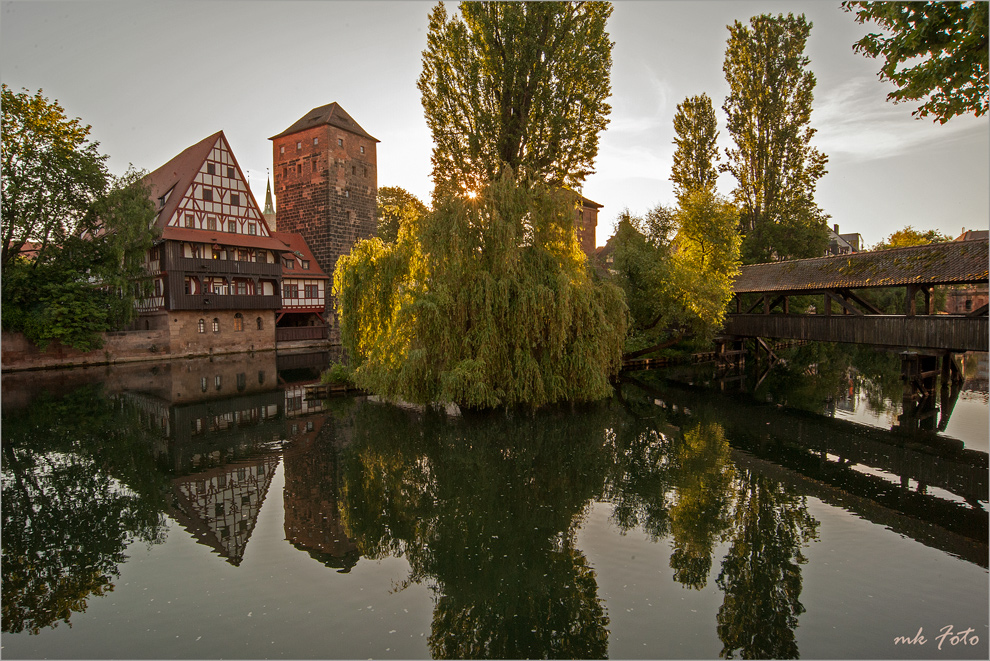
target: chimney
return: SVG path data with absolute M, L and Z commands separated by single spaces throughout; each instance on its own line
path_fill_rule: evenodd
M 839 226 L 838 224 L 834 224 L 834 232 L 837 236 L 839 233 Z

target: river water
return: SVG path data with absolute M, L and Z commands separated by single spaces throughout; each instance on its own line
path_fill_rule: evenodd
M 305 389 L 328 359 L 325 355 L 244 355 L 94 369 L 4 375 L 2 432 L 3 658 L 885 658 L 988 658 L 988 409 L 986 353 L 966 357 L 966 384 L 942 389 L 920 403 L 903 397 L 896 355 L 816 345 L 782 351 L 779 364 L 725 373 L 707 365 L 625 374 L 608 402 L 540 411 L 457 414 L 384 404 L 360 395 L 307 400 Z

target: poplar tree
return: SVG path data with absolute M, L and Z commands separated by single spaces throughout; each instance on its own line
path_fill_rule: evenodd
M 681 204 L 692 189 L 706 189 L 714 192 L 718 173 L 716 167 L 718 156 L 716 142 L 718 134 L 716 117 L 711 100 L 705 93 L 699 96 L 687 97 L 677 108 L 674 118 L 674 128 L 676 136 L 673 143 L 677 146 L 673 158 L 673 165 L 670 178 L 674 185 L 675 194 Z
M 747 263 L 821 255 L 827 242 L 826 216 L 813 200 L 817 182 L 826 172 L 827 157 L 810 144 L 816 130 L 810 126 L 815 76 L 808 68 L 810 60 L 803 52 L 812 24 L 801 15 L 761 15 L 752 18 L 748 27 L 737 21 L 730 27 L 723 69 L 731 90 L 722 107 L 727 115 L 727 128 L 735 143 L 735 148 L 725 150 L 728 162 L 720 167 L 736 176 L 738 184 L 734 194 L 741 213 L 740 229 L 743 235 L 743 259 Z
M 458 15 L 449 16 L 442 1 L 431 13 L 421 76 L 418 83 L 427 122 L 435 143 L 432 159 L 435 200 L 446 194 L 477 192 L 507 167 L 520 179 L 577 189 L 592 171 L 600 133 L 608 124 L 612 43 L 604 28 L 613 8 L 606 2 L 461 2 Z

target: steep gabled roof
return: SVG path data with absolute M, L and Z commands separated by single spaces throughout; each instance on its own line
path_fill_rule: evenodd
M 270 138 L 272 140 L 321 125 L 329 125 L 369 139 L 377 142 L 381 142 L 369 134 L 335 102 L 327 105 L 312 109 L 301 118 L 284 131 Z
M 283 270 L 283 277 L 300 277 L 324 279 L 329 279 L 328 275 L 322 270 L 304 238 L 301 234 L 289 232 L 272 232 L 272 236 L 284 245 L 283 253 L 288 252 L 296 253 L 297 258 L 309 261 L 310 267 L 307 271 L 297 268 L 289 270 Z
M 144 177 L 143 181 L 149 187 L 152 201 L 157 203 L 162 196 L 168 194 L 165 205 L 160 208 L 155 223 L 162 229 L 173 214 L 183 194 L 193 182 L 196 175 L 214 146 L 222 135 L 223 131 L 219 131 L 189 147 L 160 167 Z

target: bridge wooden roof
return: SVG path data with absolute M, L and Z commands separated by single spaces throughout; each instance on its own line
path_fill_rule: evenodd
M 734 293 L 817 291 L 844 288 L 863 288 L 910 285 L 968 284 L 988 281 L 988 240 L 970 240 L 909 247 L 837 256 L 787 261 L 743 266 L 734 285 Z

